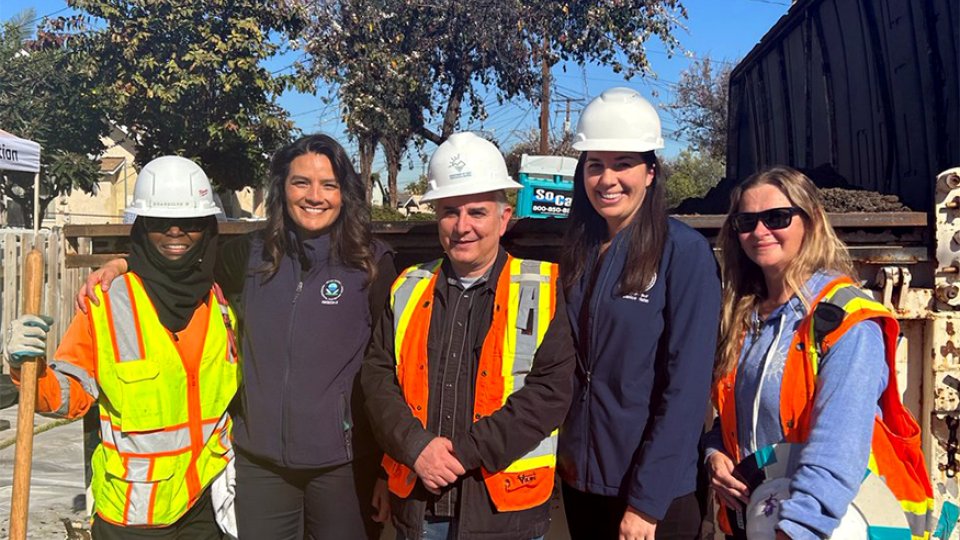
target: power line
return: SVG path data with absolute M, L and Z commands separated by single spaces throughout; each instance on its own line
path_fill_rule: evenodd
M 40 16 L 33 19 L 24 23 L 24 25 L 28 25 L 32 24 L 41 20 L 63 12 L 70 9 L 69 5 L 60 9 L 45 15 Z
M 790 7 L 791 4 L 783 2 L 779 2 L 774 0 L 750 0 L 758 3 L 762 3 L 781 6 L 788 7 Z

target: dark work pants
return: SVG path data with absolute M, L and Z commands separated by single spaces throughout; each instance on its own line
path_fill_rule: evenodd
M 627 505 L 623 498 L 585 493 L 562 484 L 564 508 L 570 534 L 572 540 L 616 540 L 619 535 L 619 527 Z M 662 521 L 658 522 L 656 529 L 656 538 L 666 540 L 693 540 L 698 539 L 702 516 L 701 509 L 695 493 L 675 498 Z
M 314 540 L 379 538 L 380 528 L 371 518 L 374 512 L 371 502 L 373 484 L 376 478 L 375 468 L 356 466 L 351 463 L 327 468 L 313 469 L 293 469 L 277 466 L 237 451 L 237 480 L 235 505 L 239 540 Z
M 94 517 L 91 533 L 94 540 L 207 540 L 220 540 L 225 537 L 216 524 L 213 507 L 208 489 L 187 512 L 174 524 L 166 527 L 152 528 L 118 526 L 105 521 L 98 516 Z

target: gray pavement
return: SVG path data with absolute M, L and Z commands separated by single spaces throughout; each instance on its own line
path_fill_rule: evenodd
M 73 522 L 83 521 L 85 516 L 84 480 L 83 476 L 82 421 L 59 426 L 35 436 L 31 482 L 27 535 L 30 540 L 58 540 L 67 538 L 67 530 L 62 520 L 67 519 Z M 0 449 L 0 537 L 7 538 L 8 532 L 15 446 L 11 445 Z M 9 420 L 12 428 L 0 431 L 0 446 L 15 438 L 17 405 L 0 410 L 0 420 Z M 36 415 L 34 424 L 38 426 L 54 420 Z
M 75 524 L 84 523 L 86 519 L 83 470 L 83 443 L 82 420 L 56 427 L 35 436 L 28 524 L 28 539 L 33 540 L 60 540 L 68 538 L 67 529 L 63 522 L 64 518 Z M 15 445 L 0 449 L 0 538 L 7 538 L 11 495 Z M 547 540 L 568 540 L 561 503 L 558 499 L 551 502 L 553 522 Z M 0 431 L 0 446 L 15 438 L 17 405 L 0 410 L 0 420 L 9 420 L 12 428 Z M 39 426 L 54 420 L 36 414 L 34 425 Z M 389 526 L 382 536 L 383 540 L 393 540 L 396 534 Z

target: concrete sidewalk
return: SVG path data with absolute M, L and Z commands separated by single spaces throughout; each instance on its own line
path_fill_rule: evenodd
M 59 426 L 35 436 L 28 523 L 28 539 L 33 540 L 62 540 L 68 538 L 64 518 L 74 523 L 86 520 L 83 469 L 83 442 L 82 419 L 70 424 Z M 15 445 L 0 449 L 0 538 L 7 538 L 11 495 Z M 546 536 L 547 540 L 567 540 L 566 526 L 560 500 L 551 501 L 553 522 L 550 531 Z M 11 428 L 0 432 L 0 445 L 15 438 L 17 410 L 15 406 L 0 410 L 0 420 L 10 420 Z M 394 540 L 396 536 L 392 527 L 387 527 L 382 536 L 383 540 Z M 35 427 L 55 420 L 36 415 Z
M 62 520 L 81 521 L 85 519 L 85 508 L 83 464 L 82 420 L 59 426 L 35 436 L 28 521 L 28 537 L 32 540 L 59 540 L 67 538 L 67 530 Z M 8 532 L 15 445 L 0 449 L 0 537 L 7 538 Z M 11 428 L 0 432 L 0 444 L 15 438 L 16 429 L 17 405 L 0 410 L 0 419 L 11 421 Z M 55 420 L 35 415 L 35 425 L 39 426 Z

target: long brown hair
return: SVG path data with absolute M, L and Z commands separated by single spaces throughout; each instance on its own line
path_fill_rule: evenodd
M 365 199 L 365 189 L 343 147 L 334 139 L 324 134 L 314 134 L 305 136 L 277 151 L 273 156 L 270 167 L 270 183 L 267 199 L 267 224 L 263 232 L 264 244 L 263 251 L 264 265 L 260 270 L 268 280 L 273 277 L 285 255 L 299 256 L 302 249 L 299 238 L 295 233 L 297 229 L 289 216 L 286 206 L 285 185 L 291 162 L 296 158 L 310 152 L 326 156 L 331 162 L 336 179 L 340 186 L 342 205 L 338 216 L 330 228 L 331 250 L 332 258 L 349 267 L 366 271 L 368 284 L 375 278 L 376 266 L 373 254 L 370 211 Z M 298 238 L 294 243 L 291 237 Z
M 737 365 L 743 337 L 754 311 L 768 294 L 766 283 L 761 268 L 747 257 L 740 245 L 738 235 L 731 227 L 731 218 L 739 209 L 743 193 L 750 189 L 765 185 L 774 186 L 784 194 L 792 205 L 801 208 L 805 227 L 803 240 L 798 254 L 787 266 L 784 278 L 790 293 L 799 293 L 800 299 L 809 310 L 807 297 L 811 292 L 803 290 L 805 281 L 819 269 L 849 276 L 854 276 L 854 268 L 845 245 L 839 239 L 827 219 L 817 188 L 811 180 L 800 172 L 786 166 L 778 166 L 758 172 L 747 179 L 732 191 L 729 211 L 718 236 L 718 245 L 722 253 L 723 287 L 719 343 L 714 369 L 714 379 L 718 380 Z
M 664 188 L 659 178 L 660 163 L 653 151 L 640 153 L 640 158 L 654 174 L 654 179 L 647 189 L 641 206 L 629 227 L 628 251 L 623 273 L 620 277 L 619 294 L 643 293 L 655 277 L 666 241 L 668 224 Z M 586 271 L 588 254 L 608 239 L 609 234 L 605 219 L 595 210 L 587 197 L 584 181 L 584 169 L 588 152 L 582 152 L 575 171 L 574 180 L 574 193 L 561 260 L 561 274 L 563 287 L 568 291 Z

